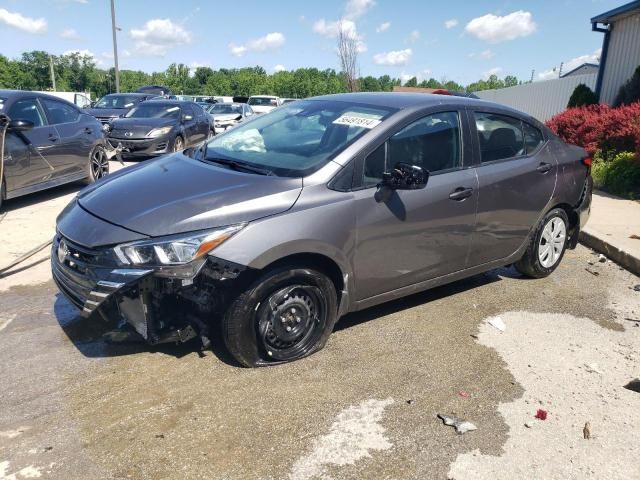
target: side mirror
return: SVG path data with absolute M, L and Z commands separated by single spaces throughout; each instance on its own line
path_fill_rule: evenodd
M 193 116 L 188 114 L 186 114 L 182 116 L 182 121 L 185 122 L 193 120 Z
M 382 185 L 394 190 L 412 190 L 425 188 L 430 173 L 417 166 L 401 162 L 396 164 L 390 172 L 385 172 L 383 175 Z
M 94 108 L 97 103 L 96 101 L 92 101 L 88 104 L 87 108 Z
M 30 130 L 34 127 L 34 123 L 30 121 L 26 120 L 17 119 L 13 120 L 9 123 L 8 129 L 14 131 L 26 131 Z

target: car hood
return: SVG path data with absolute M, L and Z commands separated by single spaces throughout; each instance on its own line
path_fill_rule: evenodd
M 84 109 L 84 112 L 95 117 L 109 117 L 116 118 L 123 114 L 128 112 L 128 109 L 95 108 Z
M 266 113 L 271 111 L 277 107 L 273 106 L 256 106 L 252 105 L 251 107 L 255 113 Z
M 260 175 L 235 171 L 219 166 L 192 159 L 180 153 L 171 154 L 130 169 L 125 169 L 82 191 L 78 198 L 80 206 L 100 219 L 135 232 L 154 237 L 205 229 L 247 222 L 286 211 L 293 206 L 302 189 L 302 179 Z
M 164 118 L 120 118 L 112 120 L 110 136 L 122 138 L 126 132 L 131 132 L 131 135 L 126 135 L 131 138 L 141 138 L 146 136 L 148 132 L 154 128 L 166 126 L 174 126 L 177 124 L 177 120 Z
M 238 113 L 228 113 L 226 114 L 211 114 L 212 119 L 219 122 L 224 121 L 240 120 L 242 117 L 242 115 Z

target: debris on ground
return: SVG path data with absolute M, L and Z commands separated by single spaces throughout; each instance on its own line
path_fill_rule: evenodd
M 634 290 L 640 292 L 640 284 L 638 284 L 634 286 L 633 289 Z
M 599 276 L 600 274 L 599 272 L 591 270 L 592 269 L 586 268 L 585 269 L 586 271 L 591 274 L 595 276 Z
M 493 317 L 488 320 L 488 324 L 499 330 L 503 333 L 506 329 L 506 326 L 502 319 L 499 317 Z
M 464 391 L 459 391 L 459 393 L 458 393 L 460 397 L 468 398 L 471 395 L 468 392 Z
M 547 419 L 548 412 L 547 411 L 542 409 L 538 409 L 536 413 L 535 418 L 543 421 Z
M 599 368 L 597 364 L 596 363 L 592 363 L 590 364 L 586 364 L 584 365 L 587 372 L 592 373 L 596 373 L 602 375 L 603 373 Z
M 635 234 L 633 234 L 628 237 L 631 239 L 633 239 L 640 240 L 640 236 Z
M 533 423 L 531 422 L 525 422 L 524 425 L 526 428 L 530 428 L 529 429 L 533 427 Z
M 583 429 L 583 433 L 584 439 L 588 439 L 587 440 L 591 438 L 590 423 L 588 422 L 586 422 L 584 427 Z
M 454 416 L 441 414 L 436 415 L 443 421 L 445 425 L 449 426 L 453 426 L 458 434 L 461 435 L 469 431 L 477 430 L 477 427 L 472 423 L 463 419 Z
M 411 405 L 413 401 L 414 400 L 409 399 L 405 401 L 407 402 L 406 403 L 409 405 Z
M 640 379 L 635 379 L 630 382 L 624 386 L 625 389 L 639 393 L 640 393 Z
M 598 257 L 598 262 L 603 263 L 605 263 L 607 261 L 607 257 L 605 255 L 601 254 Z

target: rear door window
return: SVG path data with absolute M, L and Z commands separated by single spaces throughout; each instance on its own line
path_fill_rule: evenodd
M 47 116 L 51 124 L 58 124 L 69 123 L 77 121 L 80 113 L 75 107 L 55 100 L 47 99 L 42 98 L 42 102 L 47 112 Z
M 522 122 L 524 135 L 525 149 L 525 153 L 528 155 L 536 152 L 544 142 L 544 139 L 541 131 L 537 128 L 525 122 Z
M 518 119 L 504 115 L 480 112 L 474 112 L 482 163 L 512 158 L 524 155 L 525 151 L 522 129 L 522 122 Z

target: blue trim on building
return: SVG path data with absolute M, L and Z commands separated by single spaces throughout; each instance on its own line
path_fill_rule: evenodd
M 596 16 L 591 19 L 592 24 L 602 23 L 607 24 L 613 18 L 622 14 L 638 9 L 640 10 L 640 0 L 637 0 L 608 11 Z

